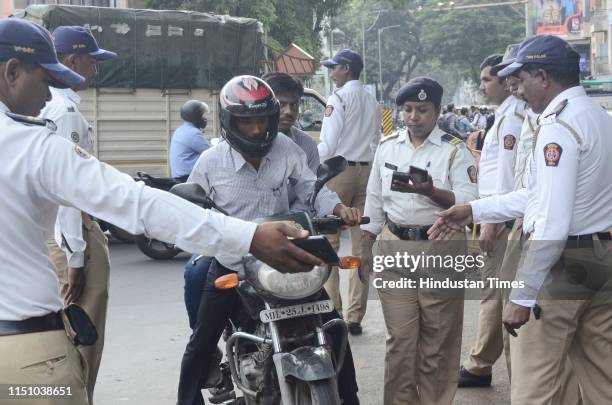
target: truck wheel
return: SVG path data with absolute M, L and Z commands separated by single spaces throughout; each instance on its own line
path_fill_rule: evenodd
M 158 260 L 166 260 L 171 259 L 180 253 L 182 251 L 180 249 L 176 248 L 172 245 L 153 239 L 148 238 L 143 235 L 137 235 L 135 238 L 137 245 L 144 254 L 151 258 Z

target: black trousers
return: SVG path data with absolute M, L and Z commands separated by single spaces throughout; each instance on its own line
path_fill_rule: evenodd
M 203 405 L 204 401 L 201 391 L 201 383 L 206 380 L 210 363 L 216 350 L 217 344 L 229 319 L 240 309 L 241 302 L 237 292 L 233 289 L 227 290 L 219 290 L 214 287 L 214 282 L 219 276 L 234 273 L 214 260 L 209 269 L 200 303 L 196 323 L 182 359 L 178 395 L 177 405 Z M 338 375 L 338 383 L 339 393 L 344 405 L 355 405 L 359 404 L 357 397 L 358 390 L 353 359 L 350 344 L 347 344 L 346 353 L 343 366 Z M 341 342 L 342 332 L 341 328 L 332 328 L 329 333 L 334 350 L 338 350 L 336 342 Z M 323 323 L 339 317 L 337 311 L 322 315 Z M 324 300 L 328 298 L 326 293 L 323 289 Z

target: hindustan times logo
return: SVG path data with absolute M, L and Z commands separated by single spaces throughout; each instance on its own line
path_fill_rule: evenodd
M 415 255 L 404 252 L 398 252 L 393 255 L 377 255 L 373 257 L 373 272 L 381 272 L 388 268 L 399 269 L 404 269 L 413 272 L 419 269 L 452 269 L 459 272 L 474 268 L 481 269 L 485 266 L 483 255 L 427 255 L 423 252 L 420 254 Z

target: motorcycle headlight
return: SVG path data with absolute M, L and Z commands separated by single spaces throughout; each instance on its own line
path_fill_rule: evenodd
M 326 266 L 315 266 L 310 272 L 292 273 L 282 273 L 268 265 L 258 260 L 253 258 L 245 261 L 246 278 L 256 289 L 260 289 L 268 293 L 277 298 L 292 300 L 305 298 L 314 294 L 322 288 L 329 276 L 329 268 Z

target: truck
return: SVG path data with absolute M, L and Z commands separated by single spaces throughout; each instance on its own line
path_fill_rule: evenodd
M 210 139 L 219 135 L 218 110 L 218 93 L 223 84 L 232 77 L 239 74 L 261 75 L 265 67 L 264 31 L 261 23 L 253 19 L 186 11 L 166 11 L 56 5 L 30 5 L 13 17 L 30 19 L 50 30 L 62 25 L 77 25 L 89 28 L 101 47 L 118 53 L 118 59 L 98 65 L 98 75 L 90 89 L 78 93 L 82 99 L 81 111 L 90 123 L 94 142 L 94 153 L 97 158 L 131 175 L 144 171 L 157 176 L 168 176 L 168 152 L 171 135 L 181 123 L 180 108 L 188 99 L 197 99 L 206 102 L 211 108 L 206 134 Z

